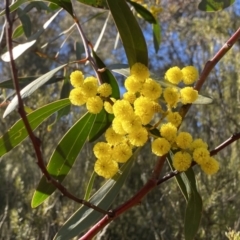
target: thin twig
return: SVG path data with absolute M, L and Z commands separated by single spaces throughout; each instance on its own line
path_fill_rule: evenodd
M 37 160 L 37 163 L 42 172 L 46 178 L 48 182 L 49 182 L 55 186 L 63 195 L 79 203 L 89 207 L 101 213 L 105 214 L 109 213 L 108 212 L 84 200 L 78 198 L 69 192 L 67 190 L 63 185 L 56 180 L 51 177 L 46 168 L 43 159 L 40 147 L 41 143 L 41 142 L 34 134 L 32 130 L 28 120 L 25 112 L 24 109 L 23 101 L 20 92 L 20 88 L 18 80 L 17 71 L 17 70 L 13 56 L 12 47 L 13 49 L 12 42 L 12 21 L 10 17 L 9 0 L 5 0 L 6 6 L 6 32 L 7 44 L 9 52 L 10 58 L 10 64 L 12 77 L 14 86 L 18 100 L 18 112 L 22 119 L 29 136 L 34 148 Z
M 73 18 L 77 27 L 79 33 L 82 40 L 86 56 L 84 60 L 81 60 L 81 62 L 85 62 L 89 61 L 89 62 L 93 69 L 97 77 L 99 84 L 102 84 L 103 82 L 103 81 L 100 74 L 98 73 L 101 71 L 98 67 L 93 57 L 92 56 L 92 51 L 93 47 L 90 42 L 87 38 L 82 28 L 80 23 L 79 22 L 78 17 L 77 19 L 75 12 L 73 15 Z

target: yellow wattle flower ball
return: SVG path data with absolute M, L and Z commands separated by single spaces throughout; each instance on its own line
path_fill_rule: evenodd
M 84 81 L 84 76 L 82 72 L 78 70 L 75 71 L 70 74 L 70 81 L 73 87 L 81 87 Z
M 97 92 L 97 86 L 94 82 L 90 81 L 84 81 L 84 82 L 81 88 L 83 93 L 84 94 L 86 98 L 88 98 L 96 96 Z
M 152 100 L 156 100 L 157 99 L 161 96 L 162 92 L 162 88 L 161 88 L 160 84 L 159 84 L 154 80 L 150 78 L 148 78 L 143 85 L 143 86 L 140 92 L 146 97 Z
M 133 76 L 134 76 L 134 78 L 138 81 L 143 83 L 148 77 L 149 79 L 150 73 L 148 69 L 144 64 L 140 63 L 136 63 L 131 67 L 130 71 L 130 75 Z
M 127 100 L 129 103 L 133 104 L 136 99 L 136 97 L 135 93 L 129 92 L 127 92 L 123 94 L 123 99 Z
M 112 104 L 110 102 L 106 101 L 104 101 L 104 108 L 107 113 L 112 114 L 113 114 Z
M 98 82 L 97 78 L 93 76 L 90 76 L 84 79 L 85 84 L 87 82 L 91 82 L 97 86 L 98 86 Z
M 164 138 L 159 138 L 155 139 L 152 143 L 152 151 L 155 155 L 160 156 L 162 156 L 168 153 L 171 147 L 170 143 Z
M 148 98 L 141 96 L 135 100 L 134 105 L 135 114 L 140 117 L 141 120 L 143 125 L 145 125 L 149 123 L 152 119 L 154 115 L 155 111 L 154 107 L 155 105 L 153 101 Z
M 183 80 L 184 84 L 188 85 L 192 84 L 198 79 L 199 75 L 198 70 L 193 66 L 187 66 L 185 67 L 181 70 L 183 74 Z
M 198 91 L 194 89 L 192 88 L 194 87 L 186 87 L 180 90 L 181 99 L 181 102 L 184 104 L 190 104 L 194 102 L 196 99 L 197 101 L 198 95 Z
M 104 83 L 98 87 L 97 92 L 101 95 L 99 96 L 105 97 L 109 97 L 112 93 L 112 89 L 111 85 L 107 83 Z
M 165 74 L 165 79 L 173 84 L 178 85 L 176 84 L 180 83 L 183 78 L 183 74 L 179 67 L 175 66 L 176 67 L 173 67 L 167 70 L 167 72 Z
M 108 143 L 104 142 L 99 142 L 94 145 L 93 149 L 94 155 L 97 156 L 95 157 L 100 159 L 103 158 L 111 158 L 112 151 L 111 147 Z
M 143 83 L 142 83 L 138 81 L 137 80 L 134 76 L 130 76 L 125 80 L 124 85 L 127 91 L 134 94 L 135 93 L 140 91 L 142 87 Z
M 112 156 L 113 160 L 119 162 L 119 163 L 123 163 L 127 162 L 132 155 L 132 148 L 126 143 L 121 143 L 119 144 L 114 146 L 113 150 L 113 154 Z
M 205 148 L 203 147 L 199 147 L 201 148 L 196 148 L 193 152 L 193 157 L 194 161 L 200 165 L 202 165 L 207 161 L 210 156 L 210 152 Z
M 171 123 L 165 123 L 167 124 L 163 124 L 160 128 L 160 132 L 161 136 L 165 138 L 171 143 L 173 143 L 175 141 L 177 134 L 177 130 L 176 126 L 175 126 Z
M 118 100 L 114 103 L 113 108 L 113 112 L 116 118 L 117 117 L 121 119 L 125 119 L 130 117 L 129 116 L 133 114 L 133 109 L 130 103 L 126 100 Z
M 177 112 L 170 112 L 167 116 L 168 123 L 169 122 L 173 124 L 173 125 L 177 127 L 180 126 L 181 122 L 182 122 L 182 118 L 180 114 Z
M 115 132 L 121 135 L 125 135 L 126 133 L 127 132 L 123 129 L 122 124 L 122 119 L 117 117 L 115 117 L 112 122 L 112 126 Z
M 191 143 L 190 150 L 192 151 L 197 148 L 204 148 L 208 149 L 208 144 L 201 139 L 199 138 L 197 139 L 196 139 Z
M 176 153 L 175 153 L 173 157 L 173 166 L 176 170 L 180 172 L 185 171 L 190 167 L 192 162 L 192 158 L 190 154 L 186 152 L 180 151 Z
M 103 108 L 103 103 L 102 99 L 98 96 L 94 96 L 96 97 L 92 97 L 88 98 L 87 102 L 86 103 L 87 110 L 91 113 L 96 114 L 100 113 L 100 112 Z
M 120 143 L 124 141 L 125 140 L 124 136 L 117 133 L 116 133 L 112 127 L 111 127 L 107 129 L 105 133 L 105 138 L 108 143 L 108 144 L 113 145 L 119 144 Z
M 125 132 L 130 133 L 134 131 L 136 131 L 143 126 L 142 125 L 141 119 L 140 117 L 135 115 L 134 113 L 133 115 L 129 116 L 129 118 L 125 120 L 122 120 L 122 126 Z
M 167 87 L 164 91 L 163 95 L 164 99 L 168 105 L 168 106 L 172 108 L 172 107 L 175 108 L 180 98 L 180 95 L 178 89 L 174 87 Z
M 80 106 L 85 104 L 87 100 L 87 99 L 83 93 L 81 88 L 79 87 L 80 88 L 75 88 L 70 91 L 69 99 L 72 104 L 75 105 Z
M 212 157 L 209 157 L 204 163 L 200 165 L 202 170 L 207 174 L 209 175 L 216 174 L 214 173 L 218 172 L 219 168 L 219 162 Z
M 131 132 L 128 136 L 129 142 L 133 145 L 138 147 L 142 146 L 147 142 L 148 138 L 148 131 L 143 127 L 141 128 L 136 131 Z
M 186 149 L 189 148 L 193 140 L 191 134 L 190 134 L 186 132 L 180 132 L 176 138 L 175 143 L 176 141 L 177 146 L 182 149 Z
M 112 178 L 119 170 L 118 164 L 117 162 L 107 158 L 101 158 L 103 159 L 99 159 L 95 162 L 94 169 L 94 170 L 98 175 L 103 177 L 107 179 Z

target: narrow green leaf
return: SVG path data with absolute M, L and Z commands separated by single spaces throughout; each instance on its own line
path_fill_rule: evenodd
M 156 19 L 155 18 L 150 11 L 145 8 L 145 7 L 141 5 L 136 2 L 135 2 L 128 0 L 126 1 L 129 2 L 134 8 L 139 15 L 145 20 L 150 23 L 154 23 L 153 24 L 157 23 Z
M 235 1 L 236 0 L 203 0 L 199 3 L 198 8 L 198 9 L 202 11 L 211 12 L 220 11 L 232 5 Z
M 94 182 L 95 179 L 97 175 L 95 172 L 94 170 L 90 178 L 89 182 L 87 186 L 86 192 L 84 198 L 84 200 L 88 201 L 90 197 Z
M 154 24 L 152 24 L 153 38 L 154 46 L 156 54 L 158 52 L 161 41 L 161 29 L 158 21 Z
M 53 77 L 56 72 L 57 72 L 66 66 L 68 65 L 66 64 L 64 64 L 43 75 L 32 82 L 20 91 L 21 97 L 23 98 L 27 97 L 33 93 L 36 90 L 43 85 Z M 11 102 L 6 109 L 3 115 L 3 119 L 5 117 L 15 109 L 18 105 L 18 99 L 16 95 L 12 100 Z
M 27 14 L 20 8 L 18 8 L 17 13 L 20 20 L 22 24 L 24 32 L 26 37 L 29 38 L 31 35 L 32 26 L 31 25 L 31 21 L 28 15 L 29 14 Z
M 60 182 L 62 182 L 69 172 L 73 165 L 79 153 L 84 145 L 93 126 L 95 122 L 97 115 L 91 114 L 92 113 L 87 113 L 73 125 L 60 141 L 53 153 L 47 166 L 47 170 L 52 177 Z M 38 206 L 42 203 L 54 192 L 56 188 L 50 183 L 46 179 L 44 175 L 41 179 L 32 199 L 32 207 L 34 208 Z
M 102 214 L 89 208 L 85 206 L 82 206 L 67 220 L 59 231 L 54 238 L 54 240 L 67 240 L 72 238 L 78 235 L 86 229 L 93 225 L 97 221 L 103 216 Z M 121 174 L 117 174 L 114 178 L 109 180 L 90 198 L 90 202 L 102 209 L 108 210 L 114 200 L 120 191 L 130 171 L 134 161 L 134 157 L 131 157 L 121 168 Z
M 54 20 L 61 10 L 60 10 L 54 14 L 43 26 L 41 29 L 40 29 L 34 34 L 30 37 L 26 43 L 20 44 L 15 47 L 12 49 L 13 57 L 14 60 L 18 58 L 20 56 L 37 42 L 37 40 L 40 36 L 43 33 L 53 20 Z M 1 56 L 2 60 L 6 62 L 10 62 L 10 56 L 8 51 Z
M 106 3 L 106 0 L 77 0 L 77 1 L 82 3 L 93 7 L 107 9 L 108 7 Z
M 23 26 L 22 25 L 18 25 L 20 26 L 16 27 L 12 35 L 12 39 L 15 39 L 23 35 L 24 33 Z
M 51 130 L 53 126 L 57 123 L 60 118 L 61 120 L 61 117 L 68 115 L 71 109 L 71 105 L 69 105 L 59 110 L 56 115 L 55 120 L 49 125 L 48 126 L 48 130 Z M 62 99 L 69 98 L 69 94 L 71 86 L 69 79 L 69 77 L 65 77 L 65 79 L 64 79 L 60 95 L 60 99 Z
M 127 56 L 129 65 L 130 67 L 137 62 L 139 62 L 147 66 L 148 66 L 148 55 L 146 43 L 142 32 L 134 16 L 125 0 L 107 0 L 108 5 L 118 30 L 123 43 L 124 48 Z
M 113 116 L 109 115 L 104 109 L 98 114 L 97 115 L 94 126 L 92 128 L 91 132 L 89 134 L 89 139 L 88 137 L 89 142 L 92 142 L 99 138 L 106 130 L 111 124 L 112 120 L 113 120 Z
M 29 76 L 25 77 L 20 77 L 18 78 L 19 82 L 20 88 L 22 88 L 26 86 L 35 80 L 41 77 L 42 76 Z M 13 82 L 13 80 L 11 79 L 7 79 L 7 80 L 0 82 L 0 88 L 14 89 Z M 54 76 L 48 80 L 44 85 L 52 84 L 63 80 L 64 77 L 62 76 Z
M 18 120 L 0 139 L 0 156 L 4 156 L 3 155 L 11 150 L 24 140 L 28 135 L 22 120 Z M 37 128 L 41 123 L 54 113 L 60 109 L 70 105 L 70 101 L 67 99 L 62 99 L 64 100 L 57 101 L 44 106 L 38 109 L 27 115 L 28 120 L 32 129 L 33 130 Z
M 181 175 L 187 190 L 188 194 L 188 199 L 187 206 L 185 214 L 184 227 L 185 240 L 193 240 L 197 232 L 201 221 L 202 211 L 202 200 L 200 195 L 198 192 L 196 184 L 195 176 L 192 167 L 185 172 Z

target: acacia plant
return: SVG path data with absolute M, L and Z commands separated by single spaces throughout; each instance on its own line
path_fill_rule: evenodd
M 8 117 L 16 108 L 21 118 L 0 138 L 0 152 L 1 156 L 12 150 L 28 136 L 31 141 L 36 155 L 37 163 L 43 175 L 33 195 L 31 205 L 36 208 L 51 196 L 56 189 L 70 200 L 79 203 L 80 207 L 64 224 L 54 239 L 68 239 L 81 235 L 81 239 L 91 239 L 108 224 L 126 211 L 140 203 L 149 192 L 158 187 L 169 179 L 174 177 L 186 201 L 186 209 L 184 223 L 184 229 L 185 239 L 193 239 L 198 230 L 203 207 L 202 200 L 197 188 L 193 167 L 200 167 L 203 174 L 212 175 L 221 170 L 220 164 L 213 156 L 240 137 L 240 133 L 235 134 L 214 149 L 209 149 L 208 144 L 199 137 L 194 139 L 190 133 L 179 129 L 188 111 L 193 104 L 208 104 L 213 100 L 198 94 L 211 71 L 237 41 L 240 36 L 240 28 L 236 31 L 206 64 L 201 72 L 194 66 L 171 66 L 164 74 L 164 80 L 159 80 L 158 76 L 152 72 L 148 65 L 148 48 L 142 31 L 138 22 L 144 20 L 152 25 L 152 31 L 155 50 L 158 51 L 160 45 L 161 31 L 158 15 L 163 10 L 158 0 L 151 5 L 141 1 L 119 0 L 79 0 L 75 2 L 68 0 L 53 0 L 41 1 L 19 0 L 11 4 L 6 0 L 4 9 L 0 14 L 5 17 L 5 26 L 2 36 L 6 38 L 6 49 L 1 59 L 10 64 L 12 79 L 1 83 L 0 88 L 13 85 L 17 95 L 12 98 L 8 96 L 1 106 L 6 108 L 3 117 Z M 15 60 L 31 48 L 59 13 L 64 11 L 71 16 L 72 21 L 79 34 L 79 38 L 84 48 L 84 58 L 79 51 L 76 60 L 64 63 L 35 79 L 31 77 L 20 78 Z M 86 37 L 81 21 L 81 17 L 74 10 L 74 6 L 79 3 L 107 10 L 113 19 L 125 51 L 127 63 L 118 63 L 106 66 L 103 59 L 98 56 L 97 47 L 93 47 L 92 41 Z M 41 150 L 41 141 L 34 131 L 41 123 L 54 114 L 56 115 L 56 121 L 61 121 L 61 117 L 79 109 L 86 112 L 63 136 L 48 160 L 47 166 Z M 137 193 L 132 192 L 132 197 L 114 209 L 111 206 L 124 184 L 134 165 L 136 155 L 141 154 L 141 149 L 145 146 L 149 146 L 152 152 L 152 158 L 157 159 L 148 180 Z M 85 196 L 77 196 L 64 187 L 62 183 L 73 166 L 84 145 L 94 141 L 93 152 L 95 156 L 93 173 L 89 181 Z M 53 83 L 63 81 L 60 99 L 38 108 L 30 113 L 24 104 L 23 100 L 45 84 Z M 33 7 L 46 9 L 54 14 L 35 34 L 31 34 L 31 22 L 27 13 Z M 235 1 L 202 0 L 199 4 L 199 10 L 211 12 L 223 10 Z M 104 183 L 93 195 L 92 193 L 95 178 L 98 174 Z M 117 80 L 115 73 L 122 75 L 124 79 L 125 94 L 120 95 L 121 84 Z M 27 38 L 26 42 L 16 44 L 16 40 L 24 34 Z M 63 77 L 55 76 L 59 71 L 63 71 Z M 165 172 L 165 165 L 169 166 L 170 172 Z M 17 28 L 15 22 L 20 19 L 21 23 Z M 105 26 L 99 38 L 100 42 L 105 30 Z M 89 65 L 92 70 L 89 75 Z M 76 107 L 70 109 L 71 104 Z

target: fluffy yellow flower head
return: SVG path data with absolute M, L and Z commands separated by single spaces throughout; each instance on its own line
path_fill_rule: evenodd
M 97 86 L 98 86 L 98 82 L 97 78 L 93 76 L 88 76 L 90 77 L 85 78 L 84 82 L 86 83 L 87 82 L 91 82 L 95 84 Z
M 125 80 L 124 85 L 128 92 L 133 93 L 139 92 L 141 90 L 143 83 L 140 82 L 136 80 L 137 79 L 133 76 L 130 76 Z
M 114 103 L 113 108 L 113 112 L 116 118 L 117 117 L 123 119 L 129 118 L 129 116 L 133 114 L 133 109 L 130 103 L 126 100 L 118 100 Z
M 145 82 L 145 81 L 150 75 L 150 73 L 147 67 L 143 64 L 139 63 L 135 63 L 131 68 L 130 70 L 130 74 L 133 76 L 134 76 L 135 79 L 140 82 Z
M 104 108 L 107 113 L 112 114 L 113 114 L 112 104 L 110 102 L 106 101 L 104 101 Z
M 166 123 L 168 124 L 163 124 L 160 129 L 161 136 L 165 138 L 171 143 L 173 143 L 175 141 L 177 134 L 177 130 L 176 126 L 175 126 L 171 123 Z
M 181 102 L 184 104 L 188 104 L 193 103 L 196 99 L 197 101 L 198 95 L 198 91 L 193 89 L 192 87 L 186 87 L 180 90 L 181 99 Z
M 125 163 L 132 155 L 132 148 L 126 143 L 121 143 L 119 144 L 115 146 L 114 145 L 113 152 L 113 159 L 118 162 L 121 163 Z
M 186 149 L 189 148 L 193 140 L 191 135 L 189 133 L 185 132 L 180 132 L 176 138 L 176 140 L 175 140 L 178 147 L 182 149 Z
M 178 151 L 180 152 L 175 153 L 173 157 L 173 167 L 178 171 L 183 172 L 181 171 L 185 171 L 191 166 L 192 160 L 192 158 L 190 154 L 186 152 Z
M 193 157 L 194 161 L 198 163 L 199 165 L 203 165 L 208 159 L 210 157 L 210 153 L 206 148 L 200 147 L 201 148 L 196 148 L 193 153 Z
M 162 88 L 161 88 L 160 84 L 159 84 L 154 80 L 153 80 L 150 78 L 148 78 L 143 85 L 142 90 L 141 88 L 141 93 L 146 97 L 153 100 L 157 99 L 161 96 L 162 92 Z
M 183 78 L 183 74 L 179 67 L 175 66 L 176 67 L 173 67 L 167 70 L 167 72 L 165 74 L 165 79 L 172 83 L 177 85 Z
M 201 168 L 206 174 L 211 175 L 216 173 L 217 171 L 218 173 L 219 167 L 219 162 L 214 159 L 213 157 L 209 157 L 201 166 Z
M 75 105 L 80 106 L 85 104 L 87 99 L 86 98 L 84 94 L 83 93 L 81 88 L 75 88 L 71 90 L 69 97 L 69 99 L 73 105 Z
M 112 152 L 111 146 L 108 143 L 104 142 L 98 142 L 98 144 L 97 142 L 93 148 L 93 151 L 95 156 L 100 159 L 103 158 L 109 158 L 110 160 Z
M 162 156 L 168 153 L 171 147 L 170 143 L 164 138 L 159 138 L 155 139 L 152 143 L 152 152 L 158 156 Z
M 112 126 L 115 132 L 119 134 L 124 135 L 126 134 L 126 131 L 123 129 L 122 124 L 122 119 L 117 117 L 115 117 L 112 122 Z
M 84 76 L 82 72 L 78 70 L 75 71 L 70 74 L 70 81 L 73 87 L 81 87 L 83 83 L 84 79 Z
M 201 139 L 199 138 L 197 139 L 195 139 L 192 143 L 190 147 L 190 151 L 191 149 L 192 151 L 197 148 L 206 148 L 207 149 L 208 148 L 208 144 Z
M 129 103 L 133 104 L 136 99 L 136 97 L 135 93 L 127 92 L 123 94 L 123 99 L 127 100 Z
M 133 145 L 138 147 L 142 146 L 147 142 L 148 138 L 148 133 L 146 129 L 142 127 L 143 128 L 138 129 L 137 131 L 131 132 L 128 136 L 129 142 Z
M 107 129 L 105 133 L 105 137 L 107 142 L 111 145 L 115 145 L 120 143 L 124 141 L 126 139 L 123 136 L 115 132 L 113 128 L 111 127 Z
M 111 85 L 107 83 L 104 83 L 98 87 L 97 92 L 101 95 L 99 96 L 105 97 L 109 97 L 112 93 L 112 89 Z
M 173 87 L 167 87 L 164 91 L 163 96 L 166 102 L 169 106 L 170 107 L 176 107 L 177 104 L 180 98 L 180 96 L 177 88 Z
M 183 74 L 183 82 L 187 85 L 189 85 L 193 83 L 197 80 L 199 76 L 198 71 L 194 66 L 187 66 L 185 67 L 181 70 Z
M 88 98 L 96 96 L 97 92 L 97 86 L 94 82 L 90 81 L 84 81 L 84 82 L 81 88 L 83 93 L 84 94 L 86 98 Z
M 143 125 L 145 125 L 149 123 L 152 119 L 155 112 L 154 106 L 154 102 L 148 98 L 141 96 L 135 100 L 134 105 L 135 114 L 140 117 Z
M 90 113 L 97 114 L 103 109 L 103 103 L 102 99 L 98 96 L 94 96 L 96 97 L 92 97 L 88 98 L 86 105 L 87 108 Z
M 169 122 L 173 124 L 173 125 L 177 127 L 181 124 L 182 120 L 182 119 L 181 115 L 177 112 L 170 112 L 167 116 L 168 123 Z
M 118 164 L 117 162 L 107 158 L 102 158 L 104 159 L 99 159 L 95 162 L 94 169 L 94 170 L 98 175 L 103 177 L 107 179 L 111 178 L 117 173 L 119 169 Z
M 124 120 L 122 120 L 122 126 L 125 132 L 130 133 L 134 131 L 136 131 L 140 128 L 142 127 L 142 123 L 140 117 L 135 115 L 134 113 L 133 115 L 131 115 L 128 119 Z

